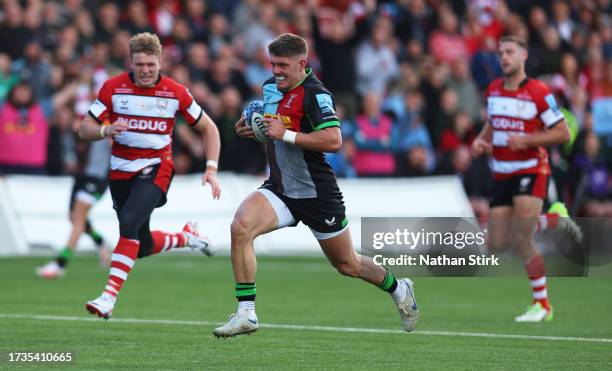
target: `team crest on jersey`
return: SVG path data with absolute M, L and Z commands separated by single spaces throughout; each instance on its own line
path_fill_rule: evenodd
M 157 99 L 156 104 L 159 110 L 162 111 L 167 111 L 168 107 L 168 101 L 165 99 Z
M 291 105 L 293 101 L 298 95 L 294 93 L 292 93 L 287 101 L 283 106 L 287 108 L 291 108 Z

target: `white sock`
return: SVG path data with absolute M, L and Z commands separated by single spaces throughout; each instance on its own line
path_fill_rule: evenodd
M 248 312 L 255 312 L 255 302 L 253 301 L 239 301 L 238 304 L 238 311 L 250 313 Z
M 393 298 L 395 302 L 403 302 L 405 299 L 407 295 L 407 291 L 406 287 L 402 282 L 398 281 L 398 284 L 395 290 L 391 293 L 390 293 Z

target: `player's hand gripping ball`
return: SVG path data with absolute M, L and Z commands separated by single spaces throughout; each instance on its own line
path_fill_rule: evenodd
M 245 119 L 245 125 L 250 127 L 253 130 L 256 140 L 263 143 L 267 142 L 268 138 L 266 137 L 267 127 L 267 123 L 263 122 L 264 116 L 263 102 L 257 100 L 249 103 L 245 108 L 243 112 Z

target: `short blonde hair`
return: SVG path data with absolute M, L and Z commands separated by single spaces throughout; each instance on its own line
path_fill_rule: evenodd
M 130 56 L 136 53 L 144 53 L 150 55 L 155 55 L 161 57 L 162 48 L 161 43 L 157 35 L 147 32 L 141 33 L 135 35 L 130 38 L 129 42 Z

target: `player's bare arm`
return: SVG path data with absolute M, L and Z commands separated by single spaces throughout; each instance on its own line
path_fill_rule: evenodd
M 514 151 L 521 150 L 533 147 L 546 146 L 567 143 L 570 139 L 570 134 L 569 129 L 565 120 L 561 120 L 552 127 L 546 130 L 523 136 L 513 135 L 508 138 L 508 147 Z
M 111 125 L 104 126 L 97 123 L 90 116 L 86 116 L 79 128 L 79 135 L 81 139 L 89 141 L 95 141 L 104 139 L 108 137 L 112 137 L 125 131 L 128 130 L 128 124 L 124 122 L 115 122 Z
M 203 112 L 201 119 L 193 126 L 204 135 L 207 163 L 206 169 L 202 177 L 202 184 L 210 183 L 212 190 L 212 195 L 214 199 L 219 199 L 221 194 L 221 188 L 216 176 L 220 151 L 220 139 L 217 127 L 207 114 Z
M 492 150 L 492 146 L 491 142 L 492 140 L 493 128 L 489 122 L 486 122 L 478 136 L 472 143 L 472 152 L 475 156 L 479 156 L 485 153 L 490 153 Z
M 288 132 L 295 136 L 293 141 L 289 138 L 294 144 L 308 150 L 322 152 L 339 152 L 342 145 L 342 139 L 339 127 L 330 127 L 322 130 L 309 133 L 296 132 L 288 131 L 278 118 L 264 118 L 264 121 L 268 123 L 267 136 L 276 140 L 282 140 L 289 141 L 285 137 Z

